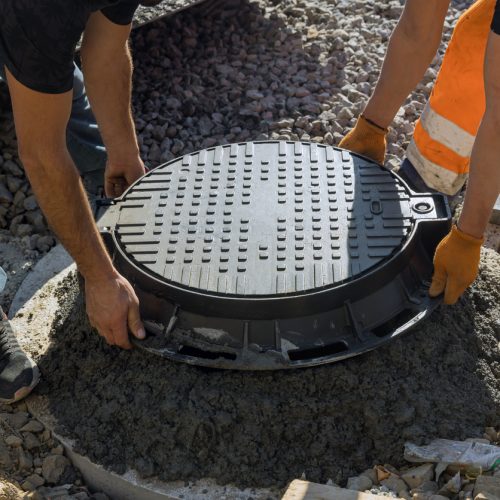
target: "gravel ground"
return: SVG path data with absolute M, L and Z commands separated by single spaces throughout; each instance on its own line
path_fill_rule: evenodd
M 276 0 L 251 2 L 232 0 L 224 11 L 220 1 L 200 5 L 139 29 L 131 36 L 135 65 L 133 102 L 142 155 L 149 166 L 155 166 L 174 157 L 216 144 L 257 139 L 301 139 L 336 144 L 354 123 L 376 80 L 389 36 L 402 9 L 400 1 L 350 0 Z M 17 156 L 15 135 L 5 86 L 0 85 L 0 265 L 5 266 L 10 275 L 9 289 L 0 298 L 0 304 L 8 306 L 15 290 L 30 266 L 54 244 L 54 240 L 36 203 Z M 387 166 L 397 168 L 410 139 L 414 122 L 427 100 L 453 24 L 468 2 L 454 2 L 446 22 L 443 43 L 431 67 L 399 113 L 390 132 Z M 21 485 L 40 467 L 21 469 L 18 458 L 13 457 L 11 478 Z M 34 448 L 29 451 L 34 459 L 43 461 L 50 448 Z M 25 412 L 25 407 L 20 406 L 0 412 Z M 147 12 L 137 19 L 141 22 L 151 19 Z

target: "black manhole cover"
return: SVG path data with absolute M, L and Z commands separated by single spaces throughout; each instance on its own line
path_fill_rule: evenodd
M 439 302 L 428 298 L 427 288 L 432 272 L 432 256 L 436 245 L 449 229 L 450 214 L 443 196 L 413 193 L 397 176 L 366 159 L 326 145 L 298 142 L 253 142 L 220 146 L 190 154 L 156 168 L 136 183 L 122 197 L 99 209 L 98 224 L 119 270 L 132 282 L 141 301 L 142 314 L 150 336 L 138 345 L 170 358 L 207 366 L 241 369 L 274 369 L 321 364 L 359 354 L 401 334 L 427 315 Z

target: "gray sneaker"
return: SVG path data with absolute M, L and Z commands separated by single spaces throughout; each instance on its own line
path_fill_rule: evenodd
M 0 307 L 0 403 L 13 403 L 27 396 L 37 384 L 40 378 L 40 372 L 34 361 L 29 358 L 20 347 L 10 323 Z

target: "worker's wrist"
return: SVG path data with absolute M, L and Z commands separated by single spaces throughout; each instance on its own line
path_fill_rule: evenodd
M 124 165 L 133 164 L 137 163 L 140 159 L 140 153 L 138 149 L 132 149 L 134 148 L 124 151 L 117 151 L 112 153 L 108 153 L 107 162 L 108 164 L 119 165 Z
M 457 233 L 463 241 L 466 241 L 473 244 L 482 244 L 484 240 L 483 232 L 482 234 L 474 227 L 470 228 L 466 223 L 465 225 L 459 220 L 454 227 Z
M 77 262 L 78 269 L 86 282 L 97 284 L 115 279 L 119 274 L 115 268 L 109 255 L 104 247 L 100 247 L 91 258 L 92 260 L 90 264 L 86 262 Z
M 102 269 L 98 269 L 82 271 L 79 267 L 79 270 L 83 277 L 86 283 L 91 285 L 98 286 L 104 283 L 109 281 L 116 280 L 119 276 L 119 274 L 113 266 L 109 265 Z
M 375 120 L 368 116 L 364 113 L 363 112 L 360 116 L 367 124 L 373 127 L 378 131 L 383 134 L 385 134 L 388 132 L 388 128 L 380 126 Z
M 115 164 L 124 164 L 133 162 L 140 158 L 140 152 L 135 136 L 131 141 L 112 141 L 110 144 L 106 143 L 106 150 L 107 154 L 108 162 Z

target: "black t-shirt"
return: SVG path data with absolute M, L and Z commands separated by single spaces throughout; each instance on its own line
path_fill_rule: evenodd
M 500 0 L 497 0 L 494 14 L 492 22 L 491 27 L 492 30 L 495 34 L 500 35 Z
M 34 90 L 46 93 L 62 93 L 73 89 L 73 64 L 75 49 L 91 13 L 100 10 L 111 22 L 122 25 L 130 24 L 140 0 L 36 0 L 0 0 L 0 58 L 16 79 L 26 86 Z

